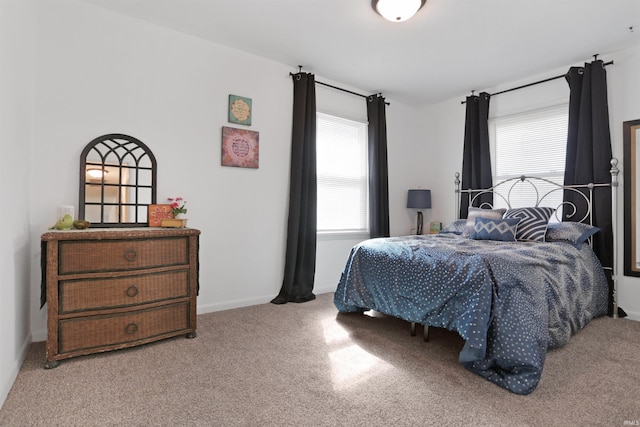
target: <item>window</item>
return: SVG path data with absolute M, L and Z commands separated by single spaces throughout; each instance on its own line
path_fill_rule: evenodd
M 368 172 L 367 149 L 367 123 L 354 121 L 317 112 L 317 175 L 318 189 L 317 228 L 318 232 L 368 232 Z
M 494 183 L 507 179 L 523 175 L 541 177 L 561 185 L 563 185 L 568 123 L 568 105 L 564 105 L 493 119 L 490 123 L 490 129 L 494 143 L 495 153 Z M 534 191 L 528 192 L 519 190 L 511 194 L 511 204 L 515 207 L 531 206 L 536 200 L 536 195 Z M 543 205 L 560 209 L 562 201 L 562 191 L 555 191 L 543 200 Z M 494 199 L 495 207 L 507 207 L 506 202 L 500 196 Z M 549 183 L 548 188 L 540 188 L 540 196 L 553 189 L 553 185 Z M 554 217 L 561 218 L 560 212 Z M 519 197 L 513 197 L 516 192 Z M 505 198 L 508 194 L 502 194 Z

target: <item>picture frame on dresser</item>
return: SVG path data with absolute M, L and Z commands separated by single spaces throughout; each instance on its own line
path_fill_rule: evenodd
M 170 204 L 150 204 L 148 210 L 148 221 L 149 227 L 161 227 L 163 220 L 168 219 L 173 219 L 174 217 L 171 206 Z

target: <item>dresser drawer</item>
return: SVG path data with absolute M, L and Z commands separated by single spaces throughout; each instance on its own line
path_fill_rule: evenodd
M 63 353 L 124 344 L 151 338 L 171 333 L 178 333 L 188 328 L 189 322 L 189 303 L 185 302 L 166 306 L 114 315 L 96 316 L 63 320 L 59 321 L 59 352 Z
M 59 286 L 59 313 L 63 314 L 88 310 L 94 310 L 130 306 L 189 296 L 189 270 L 181 270 L 116 278 L 61 281 Z
M 140 239 L 105 241 L 60 241 L 59 246 L 59 257 L 58 266 L 59 274 L 84 273 L 131 270 L 167 266 L 188 264 L 188 237 L 177 237 L 175 238 L 151 239 Z

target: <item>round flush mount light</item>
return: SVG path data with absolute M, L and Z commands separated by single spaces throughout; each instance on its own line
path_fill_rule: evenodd
M 87 174 L 92 178 L 101 178 L 106 174 L 109 172 L 106 170 L 95 168 L 89 168 L 91 169 L 87 169 Z
M 401 22 L 410 19 L 419 10 L 423 7 L 427 0 L 372 0 L 372 7 L 376 12 L 386 19 L 392 22 Z

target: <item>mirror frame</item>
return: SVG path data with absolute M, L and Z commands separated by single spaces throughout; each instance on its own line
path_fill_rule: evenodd
M 80 157 L 79 202 L 79 219 L 85 219 L 87 205 L 100 207 L 101 222 L 91 222 L 91 227 L 102 228 L 148 227 L 148 209 L 150 204 L 156 204 L 157 196 L 156 184 L 157 180 L 157 166 L 155 157 L 149 148 L 137 138 L 122 134 L 108 134 L 93 139 L 83 150 Z M 109 203 L 108 206 L 117 206 L 118 222 L 104 222 L 104 189 L 107 185 L 111 187 L 115 186 L 119 189 L 125 187 L 135 192 L 137 197 L 139 189 L 150 189 L 151 193 L 150 203 L 140 203 L 136 197 L 135 203 L 123 203 L 120 199 L 115 203 Z M 89 202 L 86 198 L 87 172 L 87 157 L 92 153 L 97 153 L 100 161 L 92 160 L 89 165 L 103 170 L 103 177 L 105 172 L 114 167 L 120 170 L 118 183 L 114 184 L 106 184 L 104 178 L 101 179 L 101 202 Z M 138 176 L 139 170 L 150 170 L 151 182 L 142 184 L 135 180 L 135 184 L 121 182 L 123 162 L 131 159 L 134 164 L 125 166 L 127 170 L 131 170 Z M 134 209 L 134 221 L 122 221 L 122 211 L 124 207 Z M 139 211 L 143 206 L 146 210 L 145 220 L 140 222 Z M 146 157 L 151 166 L 141 166 L 141 161 L 146 161 Z M 118 159 L 118 164 L 110 163 L 114 157 Z
M 636 180 L 640 178 L 637 174 L 640 166 L 636 161 L 637 156 L 640 155 L 640 138 L 637 137 L 640 132 L 640 120 L 624 121 L 623 123 L 624 165 L 624 276 L 633 276 L 640 277 L 640 266 L 636 266 L 636 259 L 640 249 L 640 243 L 636 239 L 637 228 L 640 224 L 636 224 L 635 218 L 638 213 L 640 198 L 638 194 L 640 190 L 636 184 Z

